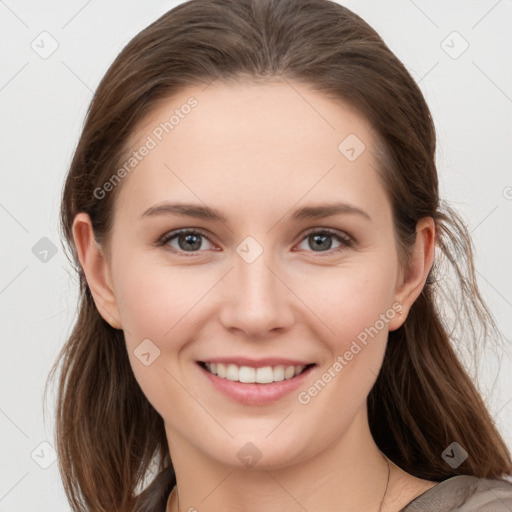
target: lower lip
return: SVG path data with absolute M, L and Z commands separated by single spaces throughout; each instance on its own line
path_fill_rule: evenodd
M 206 376 L 216 389 L 230 398 L 240 403 L 250 405 L 259 405 L 268 404 L 277 401 L 286 395 L 297 389 L 314 370 L 316 366 L 311 366 L 297 376 L 290 379 L 266 384 L 252 383 L 243 383 L 222 378 L 209 372 L 199 364 L 198 365 L 201 371 Z

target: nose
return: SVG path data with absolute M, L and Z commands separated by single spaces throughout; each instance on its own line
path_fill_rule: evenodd
M 237 254 L 234 254 L 233 263 L 234 268 L 226 277 L 223 284 L 224 299 L 220 316 L 221 322 L 225 329 L 234 332 L 241 332 L 247 339 L 261 339 L 283 331 L 292 326 L 295 320 L 293 302 L 294 296 L 288 285 L 286 277 L 273 261 L 269 251 L 265 250 L 255 261 L 249 262 Z

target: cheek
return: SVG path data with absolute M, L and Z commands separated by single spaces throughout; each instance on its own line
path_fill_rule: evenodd
M 388 325 L 398 313 L 393 307 L 395 274 L 386 270 L 393 266 L 381 266 L 375 261 L 361 266 L 342 269 L 315 281 L 323 286 L 312 287 L 307 278 L 302 280 L 301 292 L 307 304 L 329 329 L 327 336 L 325 328 L 317 332 L 317 337 L 322 340 L 328 353 L 315 379 L 299 391 L 297 397 L 301 412 L 307 420 L 313 422 L 318 420 L 319 424 L 315 426 L 325 439 L 333 439 L 347 427 L 364 404 L 381 368 L 387 342 Z M 332 404 L 343 404 L 338 407 Z
M 116 277 L 116 298 L 126 336 L 130 344 L 139 343 L 144 338 L 155 339 L 160 343 L 173 337 L 177 331 L 193 317 L 200 307 L 202 300 L 207 300 L 208 291 L 212 288 L 217 280 L 216 274 L 211 271 L 190 267 L 173 267 L 159 264 L 141 257 L 128 259 L 118 262 Z
M 183 368 L 180 367 L 180 353 L 185 350 L 195 333 L 200 331 L 196 329 L 198 315 L 202 311 L 201 306 L 208 298 L 208 292 L 218 279 L 212 272 L 202 272 L 197 269 L 170 266 L 150 260 L 143 255 L 120 258 L 115 265 L 114 283 L 117 303 L 121 318 L 128 355 L 136 380 L 148 400 L 163 417 L 172 417 L 173 410 L 178 409 L 181 415 L 186 414 L 186 404 L 190 402 L 190 398 L 181 385 Z
M 318 334 L 330 340 L 331 348 L 337 352 L 344 351 L 351 342 L 359 336 L 364 339 L 364 333 L 376 325 L 379 331 L 384 331 L 383 336 L 385 338 L 388 322 L 397 314 L 393 308 L 395 276 L 392 263 L 385 265 L 380 258 L 373 258 L 376 262 L 367 257 L 364 262 L 337 268 L 318 269 L 300 274 L 300 279 L 295 279 L 296 285 L 294 291 L 308 307 L 310 319 L 316 317 L 316 324 L 325 326 Z M 380 320 L 382 314 L 387 315 L 384 326 Z

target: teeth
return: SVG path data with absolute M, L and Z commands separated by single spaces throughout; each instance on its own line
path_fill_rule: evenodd
M 286 379 L 290 379 L 294 377 L 295 373 L 295 367 L 291 366 L 289 366 L 285 368 L 284 377 Z
M 226 379 L 233 381 L 238 381 L 239 375 L 238 367 L 237 366 L 233 364 L 229 364 L 226 369 Z
M 295 366 L 287 366 L 279 365 L 274 367 L 270 366 L 256 368 L 245 366 L 238 366 L 234 364 L 210 363 L 205 363 L 207 370 L 211 373 L 227 380 L 236 381 L 243 383 L 259 383 L 263 384 L 281 381 L 290 379 L 298 375 L 304 370 L 305 366 L 301 365 Z

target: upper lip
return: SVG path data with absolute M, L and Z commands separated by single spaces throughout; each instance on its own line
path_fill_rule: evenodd
M 254 359 L 243 357 L 219 357 L 215 358 L 210 358 L 199 361 L 199 362 L 208 363 L 234 364 L 238 366 L 244 366 L 256 368 L 271 366 L 305 366 L 313 364 L 311 361 L 305 361 L 283 358 L 270 358 Z

